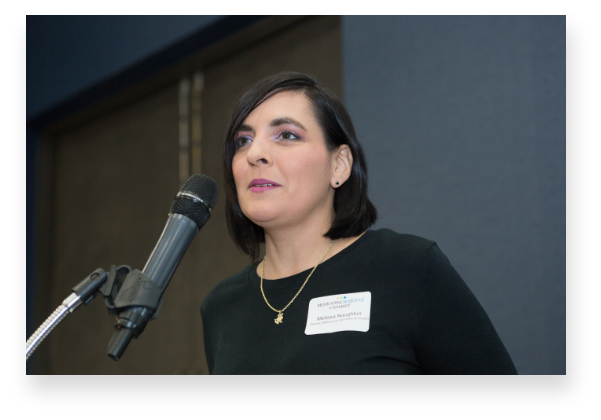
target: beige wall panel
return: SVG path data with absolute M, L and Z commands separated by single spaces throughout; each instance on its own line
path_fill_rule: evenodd
M 142 269 L 163 229 L 171 202 L 179 187 L 178 174 L 177 87 L 173 86 L 55 137 L 55 161 L 51 288 L 51 300 L 56 307 L 70 292 L 70 288 L 98 267 L 108 270 L 112 264 L 126 264 L 134 268 Z M 107 357 L 106 350 L 113 329 L 114 319 L 108 315 L 101 295 L 90 306 L 80 308 L 66 319 L 47 339 L 50 353 L 49 373 L 172 373 L 181 370 L 186 349 L 174 344 L 185 339 L 186 326 L 177 321 L 185 318 L 180 306 L 173 303 L 165 306 L 159 319 L 152 322 L 139 340 L 133 341 L 121 361 L 116 363 Z M 174 284 L 168 295 L 183 294 L 178 289 L 181 285 Z M 158 348 L 147 345 L 155 342 L 172 343 Z

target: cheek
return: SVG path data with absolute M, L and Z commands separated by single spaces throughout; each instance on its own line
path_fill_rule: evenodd
M 246 177 L 247 165 L 244 164 L 244 159 L 240 159 L 240 157 L 234 156 L 232 163 L 232 170 L 237 189 L 242 183 L 243 183 Z
M 291 180 L 298 180 L 297 187 L 308 192 L 312 192 L 317 190 L 321 190 L 329 185 L 330 173 L 330 166 L 329 157 L 325 155 L 316 156 L 312 151 L 311 153 L 297 155 L 290 159 L 285 167 Z

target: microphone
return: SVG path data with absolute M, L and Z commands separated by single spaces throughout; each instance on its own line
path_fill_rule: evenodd
M 143 270 L 134 270 L 126 277 L 114 301 L 114 305 L 118 314 L 114 332 L 108 346 L 108 354 L 115 362 L 119 360 L 132 338 L 138 338 L 149 320 L 156 318 L 162 304 L 161 297 L 183 256 L 197 232 L 201 229 L 210 217 L 218 195 L 218 187 L 215 181 L 208 176 L 196 174 L 191 176 L 177 194 L 171 206 L 166 225 Z

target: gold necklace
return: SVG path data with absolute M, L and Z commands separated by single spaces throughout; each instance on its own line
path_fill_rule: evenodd
M 260 286 L 263 297 L 267 305 L 274 311 L 278 313 L 278 317 L 273 321 L 277 324 L 283 323 L 283 313 L 290 305 L 296 298 L 304 288 L 307 282 L 317 267 L 324 259 L 333 244 L 334 240 L 332 240 L 329 246 L 318 263 L 313 269 L 299 290 L 289 303 L 282 309 L 278 310 L 272 307 L 267 300 L 267 299 L 263 290 L 263 282 L 264 268 L 264 264 L 266 260 L 266 254 L 262 262 L 261 277 L 261 281 Z

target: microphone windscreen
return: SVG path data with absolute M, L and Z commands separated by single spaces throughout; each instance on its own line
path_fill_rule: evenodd
M 196 223 L 199 229 L 204 225 L 211 215 L 211 211 L 215 205 L 218 195 L 218 187 L 216 182 L 211 178 L 205 175 L 199 174 L 194 174 L 184 184 L 172 204 L 170 209 L 170 213 L 181 214 L 188 217 Z

